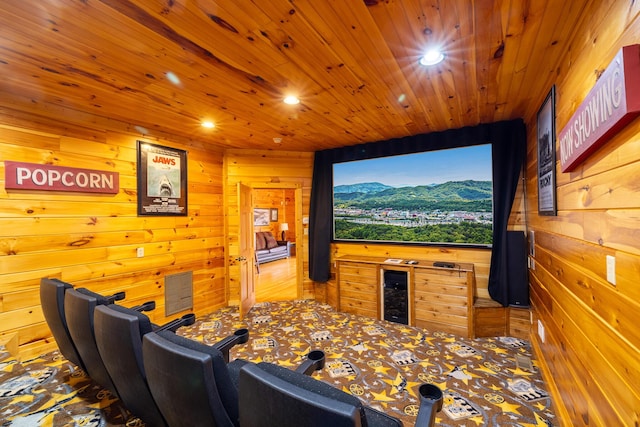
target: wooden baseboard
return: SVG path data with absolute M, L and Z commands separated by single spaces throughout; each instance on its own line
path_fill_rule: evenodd
M 536 364 L 541 373 L 547 390 L 551 397 L 551 402 L 562 402 L 562 396 L 556 384 L 556 379 L 552 374 L 536 334 L 532 330 L 529 335 L 529 339 L 537 362 Z M 569 420 L 571 419 L 564 405 L 560 404 L 554 404 L 553 407 L 557 422 L 563 427 L 570 427 L 574 425 Z

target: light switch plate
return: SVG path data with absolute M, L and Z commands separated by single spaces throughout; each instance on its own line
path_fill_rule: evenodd
M 538 321 L 537 328 L 539 337 L 543 344 L 545 341 L 545 329 L 543 324 L 539 319 Z
M 615 256 L 606 255 L 606 265 L 607 279 L 611 284 L 616 285 L 615 263 Z

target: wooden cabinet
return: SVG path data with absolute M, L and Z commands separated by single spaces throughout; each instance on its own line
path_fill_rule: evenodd
M 337 276 L 339 299 L 338 310 L 381 319 L 383 318 L 381 298 L 383 285 L 382 278 L 385 270 L 393 270 L 408 271 L 409 324 L 427 329 L 448 332 L 469 337 L 474 335 L 473 318 L 473 306 L 475 287 L 475 275 L 473 263 L 454 263 L 452 268 L 434 266 L 431 260 L 417 260 L 419 264 L 394 264 L 386 263 L 383 257 L 342 257 L 337 260 Z
M 480 298 L 475 300 L 473 308 L 474 312 L 474 337 L 484 337 L 509 335 L 509 310 L 497 302 L 490 299 Z
M 421 267 L 414 268 L 414 277 L 415 325 L 426 329 L 437 330 L 458 334 L 464 336 L 472 336 L 473 332 L 472 322 L 473 289 L 475 278 L 473 266 L 469 264 L 462 266 L 456 264 L 453 268 Z
M 350 313 L 376 318 L 378 317 L 378 298 L 377 298 L 379 283 L 379 268 L 377 264 L 358 262 L 338 262 L 338 278 L 339 310 Z

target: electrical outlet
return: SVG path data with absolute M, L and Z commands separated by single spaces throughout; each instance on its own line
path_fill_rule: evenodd
M 616 279 L 615 266 L 616 262 L 614 256 L 607 255 L 606 258 L 606 267 L 607 281 L 608 281 L 615 286 L 616 284 Z
M 144 257 L 144 248 L 142 247 L 140 247 L 136 249 L 136 253 L 137 257 Z
M 538 336 L 539 336 L 542 343 L 546 342 L 545 341 L 545 330 L 544 326 L 540 320 L 538 320 Z

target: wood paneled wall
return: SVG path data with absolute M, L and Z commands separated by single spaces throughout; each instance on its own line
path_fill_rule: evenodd
M 302 223 L 302 218 L 309 216 L 310 195 L 313 166 L 313 153 L 255 150 L 237 150 L 233 149 L 225 151 L 225 206 L 228 228 L 227 243 L 228 252 L 229 304 L 238 304 L 240 292 L 240 270 L 235 260 L 239 253 L 238 248 L 239 218 L 237 185 L 242 183 L 256 189 L 254 196 L 258 193 L 258 189 L 289 189 L 286 193 L 290 196 L 293 189 L 297 188 L 301 189 L 301 201 L 290 201 L 301 206 L 301 211 L 296 220 L 289 220 L 288 216 L 289 229 L 288 236 L 295 233 L 297 258 L 302 261 L 303 269 L 302 298 L 314 298 L 313 282 L 308 278 L 308 236 L 303 230 L 308 226 Z
M 532 336 L 547 383 L 553 393 L 557 412 L 562 424 L 568 426 L 640 426 L 640 232 L 640 118 L 627 126 L 570 173 L 562 173 L 557 164 L 557 216 L 547 217 L 537 215 L 537 185 L 536 112 L 547 93 L 539 93 L 537 105 L 531 105 L 526 118 L 528 132 L 527 185 L 528 229 L 534 232 L 535 250 L 534 263 L 529 270 L 535 321 Z M 590 2 L 568 51 L 564 52 L 559 64 L 550 64 L 552 71 L 547 77 L 547 89 L 556 84 L 556 121 L 558 134 L 596 82 L 599 75 L 622 46 L 640 42 L 640 5 L 636 2 Z M 606 255 L 615 256 L 617 286 L 610 284 L 606 278 Z M 538 319 L 544 328 L 544 341 L 536 332 Z
M 40 309 L 39 282 L 42 277 L 54 277 L 105 294 L 126 290 L 127 297 L 121 304 L 129 306 L 155 299 L 157 308 L 149 315 L 155 323 L 162 323 L 181 314 L 166 317 L 164 313 L 164 279 L 166 275 L 187 271 L 193 271 L 194 313 L 204 314 L 226 305 L 225 293 L 224 234 L 222 201 L 223 153 L 186 141 L 145 139 L 153 143 L 188 150 L 188 216 L 171 217 L 137 216 L 137 183 L 136 179 L 137 139 L 143 139 L 127 131 L 123 123 L 121 132 L 90 125 L 90 121 L 83 127 L 69 123 L 54 122 L 37 116 L 2 108 L 0 112 L 0 179 L 4 180 L 4 160 L 77 167 L 118 172 L 120 177 L 120 192 L 115 195 L 104 195 L 39 191 L 5 191 L 3 180 L 0 189 L 0 335 L 17 334 L 22 358 L 38 355 L 56 348 Z M 144 248 L 144 257 L 136 258 L 136 248 Z

